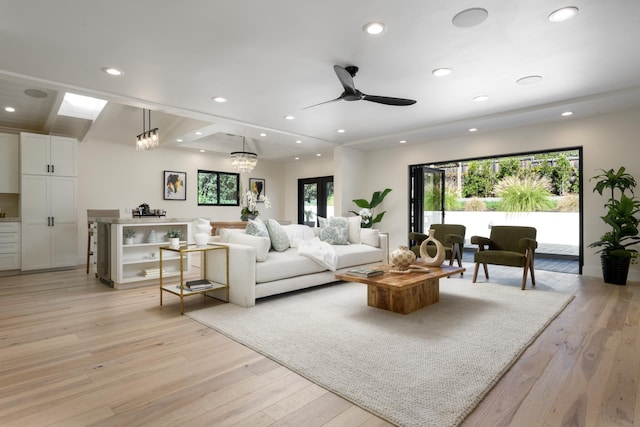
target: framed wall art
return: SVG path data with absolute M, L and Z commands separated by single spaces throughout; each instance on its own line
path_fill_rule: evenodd
M 163 194 L 164 200 L 186 200 L 186 172 L 164 171 L 163 188 Z
M 266 193 L 265 192 L 265 179 L 255 178 L 249 178 L 249 187 L 252 192 L 256 195 L 256 200 L 259 202 L 264 202 Z

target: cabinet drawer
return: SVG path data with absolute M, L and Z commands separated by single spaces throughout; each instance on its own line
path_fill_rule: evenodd
M 0 222 L 0 233 L 16 233 L 18 232 L 20 227 L 19 228 L 20 223 L 16 222 Z
M 19 252 L 19 246 L 17 242 L 13 242 L 11 243 L 0 243 L 0 254 L 17 253 Z
M 0 271 L 5 270 L 20 269 L 19 254 L 15 254 L 0 254 Z
M 18 233 L 0 233 L 0 244 L 7 243 L 17 243 L 19 239 L 18 238 Z

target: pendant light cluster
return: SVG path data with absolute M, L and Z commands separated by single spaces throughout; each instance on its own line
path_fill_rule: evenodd
M 159 147 L 159 133 L 158 128 L 151 129 L 151 112 L 152 111 L 148 110 L 148 114 L 149 130 L 147 130 L 146 125 L 145 118 L 145 114 L 147 110 L 143 109 L 143 132 L 136 136 L 136 151 L 150 150 Z
M 242 139 L 243 143 L 242 147 L 242 151 L 237 151 L 230 154 L 232 166 L 242 174 L 245 174 L 250 172 L 254 169 L 257 164 L 257 154 L 252 152 L 245 151 L 245 138 L 243 135 Z

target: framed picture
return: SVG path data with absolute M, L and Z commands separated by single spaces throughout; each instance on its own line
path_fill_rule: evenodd
M 249 186 L 251 190 L 256 196 L 256 200 L 259 202 L 264 202 L 265 198 L 265 179 L 255 178 L 249 178 Z
M 186 172 L 164 171 L 163 189 L 163 194 L 164 200 L 186 200 Z
M 239 173 L 233 173 L 203 170 L 198 170 L 198 174 L 197 178 L 198 184 L 198 206 L 239 206 L 240 202 L 240 193 L 239 189 L 240 177 Z

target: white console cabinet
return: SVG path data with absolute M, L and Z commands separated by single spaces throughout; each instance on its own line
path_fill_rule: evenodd
M 20 269 L 20 226 L 19 222 L 0 222 L 0 271 L 8 270 Z
M 186 245 L 191 239 L 191 222 L 157 222 L 147 223 L 136 222 L 128 224 L 111 224 L 111 278 L 114 288 L 121 288 L 125 285 L 143 284 L 141 282 L 151 280 L 159 280 L 160 274 L 160 247 L 170 245 L 166 234 L 169 229 L 177 229 L 182 232 L 181 245 Z M 180 276 L 180 260 L 179 253 L 175 253 L 172 257 L 165 256 L 163 260 L 163 277 Z M 125 245 L 125 233 L 128 229 L 136 232 L 132 242 Z M 187 268 L 186 273 L 191 265 L 191 254 L 185 254 L 185 264 Z

